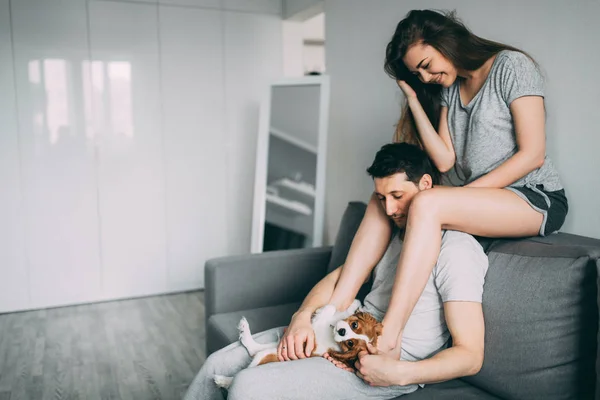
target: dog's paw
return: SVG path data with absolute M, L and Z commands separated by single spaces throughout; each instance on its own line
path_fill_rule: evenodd
M 238 330 L 240 334 L 240 336 L 243 334 L 247 333 L 245 332 L 250 332 L 250 329 L 249 324 L 246 318 L 244 317 L 242 317 L 238 325 Z
M 223 388 L 228 389 L 231 385 L 233 378 L 220 375 L 215 375 L 214 377 L 214 381 L 217 386 Z
M 356 299 L 355 299 L 347 310 L 349 314 L 353 314 L 361 307 L 361 303 L 360 300 Z
M 328 321 L 335 315 L 336 311 L 335 305 L 329 304 L 322 307 L 315 311 L 312 320 L 313 325 L 322 321 Z

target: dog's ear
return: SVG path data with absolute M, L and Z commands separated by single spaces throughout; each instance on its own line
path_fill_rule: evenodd
M 375 329 L 374 329 L 376 336 L 381 336 L 383 331 L 383 327 L 382 323 L 379 323 L 379 322 L 375 325 Z
M 368 350 L 366 342 L 363 340 L 359 340 L 356 345 L 354 349 L 355 351 L 356 357 L 358 357 L 358 353 L 362 351 L 364 351 L 368 352 Z

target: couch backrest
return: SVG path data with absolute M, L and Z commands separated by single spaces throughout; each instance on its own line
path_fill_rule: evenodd
M 600 240 L 559 233 L 546 238 L 531 238 L 516 240 L 495 240 L 487 250 L 490 263 L 484 288 L 483 306 L 486 329 L 486 345 L 484 365 L 480 373 L 464 379 L 502 398 L 517 399 L 593 399 L 596 383 L 596 366 L 598 339 L 598 262 L 600 255 Z
M 366 204 L 361 202 L 349 202 L 343 215 L 335 242 L 332 251 L 332 255 L 328 266 L 327 273 L 332 271 L 344 263 L 354 237 L 357 231 L 366 210 Z

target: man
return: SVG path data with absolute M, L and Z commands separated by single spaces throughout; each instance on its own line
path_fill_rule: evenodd
M 314 346 L 314 334 L 309 319 L 315 310 L 329 303 L 343 266 L 330 273 L 311 290 L 300 308 L 294 315 L 278 347 L 280 359 L 287 361 L 244 369 L 251 361 L 246 349 L 238 342 L 230 345 L 210 356 L 190 387 L 185 399 L 223 399 L 222 395 L 212 380 L 215 374 L 235 377 L 227 399 L 345 399 L 350 398 L 391 399 L 417 390 L 420 385 L 448 380 L 477 373 L 483 363 L 484 325 L 481 304 L 484 280 L 489 262 L 481 247 L 472 236 L 460 232 L 446 231 L 442 233 L 442 245 L 437 264 L 403 332 L 400 359 L 379 352 L 372 347 L 358 358 L 356 373 L 336 367 L 323 358 L 307 358 Z M 365 298 L 362 310 L 371 313 L 380 321 L 383 317 L 390 299 L 398 260 L 402 244 L 401 239 L 412 198 L 421 191 L 431 189 L 439 180 L 439 175 L 424 152 L 415 146 L 403 143 L 387 144 L 378 152 L 372 166 L 367 171 L 374 179 L 375 193 L 387 215 L 397 227 L 385 253 L 373 270 L 371 291 Z M 284 329 L 278 327 L 255 336 L 258 342 L 275 342 Z M 453 346 L 447 347 L 451 336 Z

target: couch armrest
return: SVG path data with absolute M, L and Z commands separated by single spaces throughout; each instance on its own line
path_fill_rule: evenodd
M 331 246 L 306 249 L 277 251 L 239 256 L 233 256 L 213 259 L 206 261 L 205 276 L 205 305 L 206 319 L 215 314 L 277 305 L 302 301 L 315 284 L 325 276 L 332 250 Z

